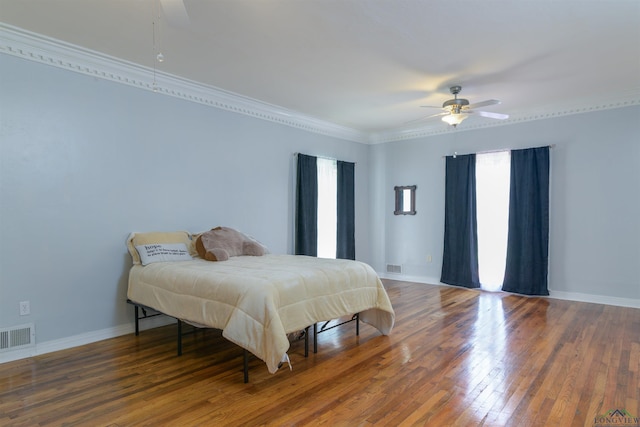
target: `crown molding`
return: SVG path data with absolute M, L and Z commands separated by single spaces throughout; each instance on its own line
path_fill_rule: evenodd
M 422 138 L 454 132 L 461 132 L 596 111 L 640 105 L 640 90 L 633 90 L 606 100 L 598 99 L 583 99 L 577 104 L 548 106 L 543 109 L 514 114 L 509 119 L 470 123 L 466 122 L 460 127 L 441 126 L 440 122 L 417 128 L 399 128 L 373 133 L 369 133 L 335 124 L 218 88 L 205 85 L 74 45 L 31 32 L 0 22 L 0 53 L 6 54 L 146 90 L 276 123 L 309 132 L 360 143 L 375 144 Z
M 363 143 L 369 143 L 369 135 L 363 132 L 324 121 L 215 87 L 205 85 L 156 70 L 34 33 L 0 22 L 0 53 L 6 54 L 130 86 L 233 112 L 295 128 L 340 139 Z
M 629 91 L 631 92 L 607 99 L 586 99 L 570 105 L 556 105 L 545 108 L 518 114 L 512 114 L 509 119 L 488 121 L 471 124 L 467 122 L 456 128 L 450 126 L 442 127 L 438 121 L 437 125 L 432 125 L 416 128 L 395 129 L 370 135 L 369 142 L 373 144 L 407 140 L 445 134 L 452 132 L 462 132 L 515 124 L 524 122 L 542 120 L 572 115 L 640 105 L 640 91 Z

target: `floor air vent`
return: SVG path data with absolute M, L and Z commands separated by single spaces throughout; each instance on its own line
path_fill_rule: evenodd
M 33 346 L 35 345 L 35 331 L 34 324 L 26 324 L 15 327 L 0 329 L 0 352 Z
M 387 264 L 387 272 L 390 273 L 401 273 L 402 271 L 401 265 Z

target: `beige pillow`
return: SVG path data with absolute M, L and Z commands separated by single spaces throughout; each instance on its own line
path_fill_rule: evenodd
M 141 264 L 140 256 L 135 246 L 145 245 L 162 244 L 175 244 L 184 243 L 192 257 L 196 252 L 190 234 L 185 231 L 177 231 L 175 232 L 152 232 L 142 233 L 132 232 L 127 239 L 127 247 L 132 258 L 134 264 Z
M 188 261 L 193 259 L 188 250 L 187 246 L 183 243 L 155 243 L 135 246 L 143 266 L 157 262 L 165 262 Z

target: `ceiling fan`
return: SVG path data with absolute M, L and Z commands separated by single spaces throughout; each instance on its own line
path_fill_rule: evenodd
M 471 114 L 476 114 L 483 117 L 502 120 L 507 119 L 509 116 L 505 114 L 482 111 L 475 110 L 475 108 L 498 104 L 500 104 L 499 100 L 492 99 L 472 104 L 471 105 L 467 99 L 457 98 L 462 88 L 460 86 L 452 86 L 449 91 L 454 95 L 454 99 L 446 100 L 441 107 L 431 106 L 420 106 L 426 108 L 442 108 L 443 112 L 425 117 L 419 120 L 427 119 L 433 117 L 443 116 L 442 120 L 452 126 L 455 127 L 468 117 Z

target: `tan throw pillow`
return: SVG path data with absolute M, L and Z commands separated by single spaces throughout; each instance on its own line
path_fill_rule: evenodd
M 138 246 L 172 244 L 184 244 L 191 256 L 194 254 L 195 250 L 193 246 L 190 234 L 185 231 L 177 231 L 175 232 L 154 232 L 140 233 L 134 232 L 130 234 L 127 240 L 127 247 L 132 258 L 134 264 L 141 264 L 141 259 L 136 247 Z

